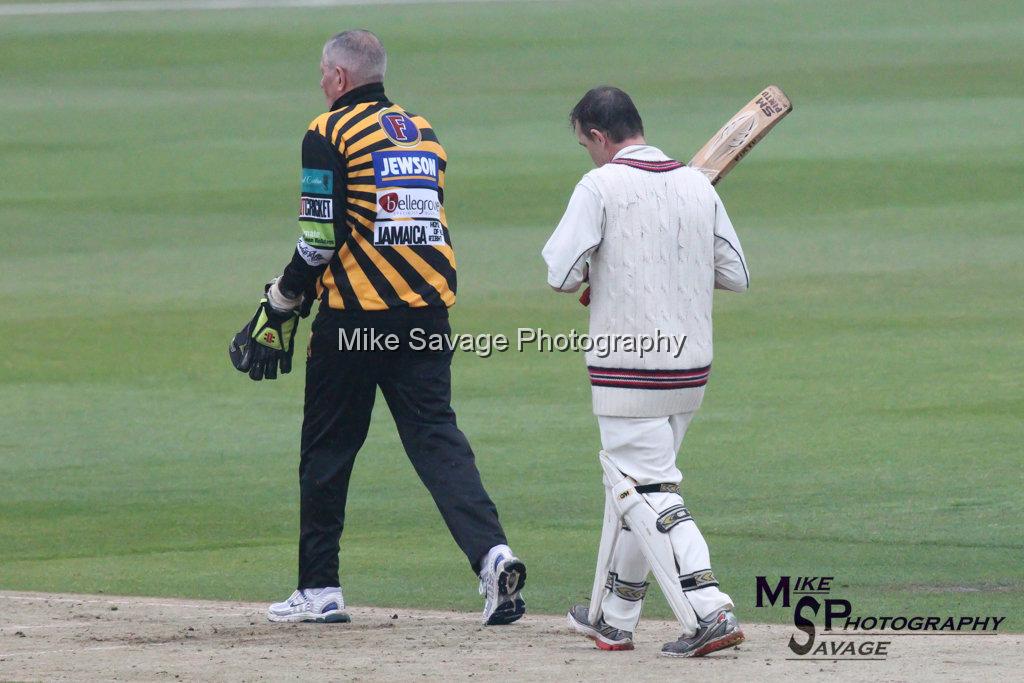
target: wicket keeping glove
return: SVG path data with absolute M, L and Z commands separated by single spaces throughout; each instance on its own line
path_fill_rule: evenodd
M 299 311 L 282 312 L 272 307 L 267 298 L 263 298 L 255 315 L 234 337 L 229 346 L 229 354 L 233 364 L 237 370 L 248 373 L 250 378 L 256 381 L 267 379 L 276 379 L 279 366 L 281 374 L 290 373 L 292 364 L 293 344 L 298 325 Z

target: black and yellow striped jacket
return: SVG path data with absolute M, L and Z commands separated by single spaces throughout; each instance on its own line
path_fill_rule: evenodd
M 315 281 L 316 295 L 324 305 L 336 310 L 384 310 L 405 307 L 451 307 L 456 297 L 456 263 L 443 207 L 446 155 L 428 121 L 389 101 L 380 82 L 354 89 L 338 100 L 330 110 L 312 120 L 302 144 L 302 172 L 299 220 L 302 234 L 280 284 L 284 292 L 310 291 Z

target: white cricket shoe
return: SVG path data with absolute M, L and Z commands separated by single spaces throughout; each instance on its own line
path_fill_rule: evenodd
M 340 587 L 328 587 L 294 591 L 286 601 L 272 604 L 267 611 L 267 618 L 273 622 L 300 622 L 345 623 L 351 620 L 349 615 L 343 611 L 345 607 L 343 596 Z
M 496 546 L 489 551 L 480 571 L 480 594 L 486 596 L 482 619 L 484 625 L 505 625 L 515 622 L 525 614 L 525 602 L 519 594 L 526 582 L 526 566 L 520 559 L 514 556 L 508 546 Z

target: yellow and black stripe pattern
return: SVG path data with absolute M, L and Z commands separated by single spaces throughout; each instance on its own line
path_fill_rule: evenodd
M 341 204 L 333 218 L 337 250 L 318 280 L 318 292 L 323 303 L 339 310 L 382 310 L 403 307 L 451 307 L 456 297 L 456 263 L 443 206 L 446 154 L 427 120 L 385 100 L 346 105 L 315 118 L 308 129 L 326 139 L 343 160 L 344 195 L 335 195 Z

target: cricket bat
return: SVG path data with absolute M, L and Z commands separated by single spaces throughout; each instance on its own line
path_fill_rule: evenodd
M 732 117 L 691 159 L 688 166 L 703 173 L 714 186 L 783 118 L 793 110 L 792 102 L 779 87 L 770 84 Z M 579 298 L 584 307 L 590 304 L 590 292 L 588 287 Z
M 704 174 L 715 185 L 783 118 L 792 111 L 793 107 L 788 97 L 777 86 L 771 85 L 764 89 L 735 115 L 693 156 L 688 165 Z

